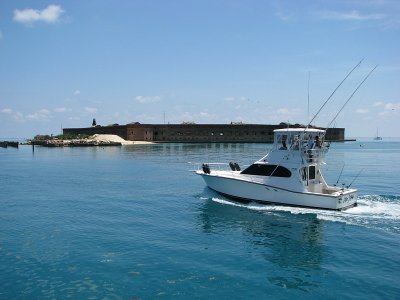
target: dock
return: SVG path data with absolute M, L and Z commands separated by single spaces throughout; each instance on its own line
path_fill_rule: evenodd
M 19 142 L 11 141 L 0 141 L 0 147 L 5 148 L 9 147 L 18 148 L 19 146 Z

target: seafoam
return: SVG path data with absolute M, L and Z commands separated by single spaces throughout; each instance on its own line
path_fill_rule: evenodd
M 400 232 L 400 197 L 373 195 L 365 195 L 358 198 L 358 206 L 342 211 L 334 211 L 308 208 L 294 207 L 272 204 L 259 204 L 254 202 L 246 203 L 237 202 L 221 197 L 213 197 L 212 201 L 219 203 L 223 205 L 228 205 L 240 207 L 269 214 L 278 214 L 284 212 L 294 214 L 315 214 L 318 219 L 333 222 L 342 222 L 348 224 L 374 228 L 378 228 L 394 232 Z

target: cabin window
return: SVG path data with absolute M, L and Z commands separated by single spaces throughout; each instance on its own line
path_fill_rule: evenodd
M 316 171 L 315 173 L 316 169 L 315 166 L 309 166 L 309 179 L 311 180 L 315 179 L 316 175 Z
M 241 172 L 241 174 L 255 175 L 262 176 L 285 177 L 291 177 L 291 171 L 284 167 L 275 165 L 263 164 L 253 164 Z
M 301 168 L 300 170 L 301 176 L 303 181 L 306 181 L 307 179 L 307 168 Z

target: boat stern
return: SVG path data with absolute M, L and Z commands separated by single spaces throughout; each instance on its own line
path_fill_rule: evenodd
M 337 199 L 337 209 L 340 210 L 344 210 L 352 207 L 357 206 L 357 194 L 358 190 L 356 189 L 346 189 L 341 191 L 336 195 L 335 195 Z

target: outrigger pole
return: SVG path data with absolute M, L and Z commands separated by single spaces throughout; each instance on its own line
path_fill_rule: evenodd
M 328 127 L 333 123 L 342 111 L 358 90 L 368 78 L 378 66 L 377 64 L 364 78 L 353 92 L 349 97 L 341 108 L 337 113 L 330 123 L 329 122 L 328 126 L 326 127 L 325 134 Z
M 351 74 L 355 69 L 359 67 L 364 59 L 362 59 L 346 76 L 334 90 L 331 94 L 326 100 L 314 116 L 308 124 L 305 129 L 306 130 L 312 123 L 324 107 L 329 101 L 333 96 L 339 88 L 346 80 Z

